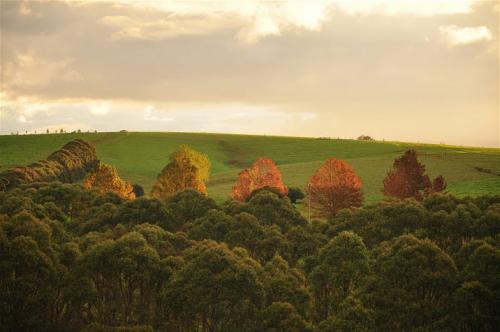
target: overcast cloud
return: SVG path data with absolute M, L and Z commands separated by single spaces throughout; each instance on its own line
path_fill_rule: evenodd
M 354 137 L 366 134 L 382 139 L 488 146 L 499 146 L 499 96 L 498 5 L 496 1 L 318 1 L 261 2 L 254 1 L 85 1 L 1 1 L 1 133 L 39 131 L 51 128 L 112 130 L 232 132 L 308 136 Z

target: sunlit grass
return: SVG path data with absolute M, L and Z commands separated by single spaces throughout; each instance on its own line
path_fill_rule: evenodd
M 0 136 L 0 171 L 11 165 L 24 165 L 44 158 L 70 140 L 76 138 L 82 138 L 94 143 L 99 157 L 103 162 L 111 164 L 117 168 L 123 178 L 142 185 L 149 191 L 157 175 L 168 161 L 168 155 L 182 144 L 186 144 L 209 155 L 212 165 L 212 175 L 208 183 L 209 195 L 220 202 L 226 199 L 240 169 L 249 164 L 257 157 L 263 156 L 272 158 L 281 169 L 285 183 L 289 186 L 294 186 L 304 188 L 308 179 L 324 160 L 331 157 L 347 160 L 361 177 L 366 201 L 370 202 L 383 198 L 380 190 L 384 176 L 391 166 L 394 159 L 407 149 L 414 148 L 419 152 L 419 158 L 426 166 L 430 176 L 444 175 L 448 183 L 449 191 L 461 196 L 488 193 L 500 193 L 500 176 L 477 171 L 476 166 L 500 173 L 500 150 L 496 149 L 397 142 L 367 142 L 351 140 L 265 136 L 190 133 L 81 133 L 79 134 L 64 134 L 8 136 Z

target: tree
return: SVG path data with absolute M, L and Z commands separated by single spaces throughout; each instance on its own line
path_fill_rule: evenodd
M 217 205 L 213 199 L 193 189 L 188 189 L 181 191 L 170 197 L 165 201 L 165 205 L 172 211 L 174 218 L 176 227 L 184 226 L 183 225 L 203 216 L 211 209 L 216 209 Z
M 285 302 L 274 302 L 264 309 L 261 315 L 262 324 L 263 329 L 260 331 L 271 332 L 285 331 L 290 332 L 304 332 L 311 331 L 307 323 L 297 312 L 292 304 Z
M 366 141 L 374 141 L 374 140 L 371 136 L 367 135 L 361 135 L 357 137 L 357 140 Z
M 153 186 L 151 194 L 152 196 L 163 200 L 174 195 L 178 192 L 189 188 L 197 190 L 201 193 L 206 194 L 206 187 L 205 182 L 208 178 L 209 174 L 210 163 L 207 156 L 186 146 L 182 146 L 179 150 L 172 153 L 170 157 L 170 162 L 159 174 L 156 182 Z
M 214 240 L 218 242 L 223 242 L 225 239 L 232 221 L 232 217 L 226 214 L 225 212 L 213 209 L 211 209 L 202 217 L 197 219 L 189 226 L 188 230 L 188 234 L 189 238 L 200 241 L 206 239 L 210 239 Z
M 158 225 L 167 230 L 174 230 L 174 216 L 170 209 L 166 207 L 163 203 L 156 199 L 142 197 L 134 200 L 127 201 L 120 205 L 113 215 L 113 223 L 116 224 L 120 223 L 126 225 L 134 225 L 147 223 L 151 224 Z
M 140 197 L 144 196 L 144 189 L 141 185 L 137 184 L 133 184 L 132 187 L 133 187 L 133 191 L 136 197 Z
M 440 192 L 445 190 L 447 186 L 447 184 L 443 176 L 439 175 L 433 181 L 432 186 L 432 190 L 435 192 Z
M 186 263 L 174 277 L 163 295 L 163 300 L 173 314 L 186 325 L 185 331 L 199 330 L 206 331 L 255 331 L 256 313 L 261 306 L 263 299 L 262 285 L 258 279 L 256 268 L 260 265 L 249 258 L 243 258 L 223 244 L 219 244 L 213 241 L 205 240 L 187 251 L 185 255 Z M 170 330 L 182 330 L 177 327 Z
M 488 288 L 478 281 L 473 281 L 469 282 L 465 282 L 453 293 L 452 302 L 451 315 L 449 324 L 456 328 L 453 330 L 468 331 L 496 331 L 495 326 L 499 326 L 500 322 L 499 307 L 499 301 L 497 296 Z
M 179 149 L 171 154 L 170 160 L 180 163 L 184 162 L 185 160 L 189 160 L 189 163 L 193 165 L 198 169 L 199 175 L 200 180 L 204 182 L 208 181 L 211 164 L 208 156 L 193 149 L 186 145 L 181 145 Z
M 1 173 L 0 174 L 0 189 L 8 190 L 23 185 L 29 185 L 34 183 L 55 181 L 68 182 L 76 182 L 82 179 L 87 173 L 95 168 L 99 162 L 97 158 L 95 148 L 89 143 L 80 139 L 76 139 L 67 143 L 60 149 L 51 154 L 45 159 L 27 166 L 23 166 L 13 167 Z
M 338 305 L 356 290 L 363 279 L 365 279 L 369 271 L 368 256 L 368 252 L 361 238 L 353 232 L 342 232 L 331 240 L 328 244 L 321 249 L 318 258 L 318 263 L 309 276 L 311 283 L 311 287 L 315 298 L 316 316 L 320 321 L 328 318 L 332 314 L 336 314 L 339 310 Z
M 446 309 L 449 304 L 455 281 L 457 270 L 453 260 L 432 241 L 418 239 L 411 235 L 404 235 L 389 241 L 383 242 L 377 250 L 373 268 L 373 277 L 367 288 L 370 292 L 368 296 L 368 302 L 375 311 L 375 324 L 381 330 L 393 331 L 398 330 L 406 331 L 416 329 L 426 331 L 437 330 L 446 314 Z
M 247 249 L 253 259 L 257 259 L 257 243 L 262 239 L 264 232 L 262 225 L 259 222 L 254 216 L 245 212 L 243 212 L 235 216 L 226 237 L 226 243 L 232 247 L 238 246 Z
M 300 270 L 294 268 L 290 268 L 288 264 L 279 254 L 275 254 L 273 258 L 266 263 L 263 269 L 261 277 L 266 297 L 266 305 L 271 305 L 276 302 L 285 302 L 289 303 L 304 317 L 308 314 L 310 307 L 310 303 L 311 297 L 309 291 L 306 286 L 306 280 L 303 274 Z
M 93 246 L 87 251 L 82 259 L 82 266 L 85 267 L 95 292 L 96 319 L 99 323 L 113 325 L 126 325 L 138 320 L 145 308 L 141 305 L 151 293 L 150 284 L 159 261 L 158 253 L 149 245 L 142 235 L 136 232 L 131 232 L 124 235 L 117 240 L 105 240 Z
M 279 226 L 280 230 L 284 232 L 294 226 L 307 224 L 307 222 L 301 214 L 291 203 L 286 197 L 282 198 L 272 191 L 263 190 L 252 196 L 247 205 L 248 207 L 248 211 L 260 220 L 264 225 L 275 225 Z
M 297 203 L 297 201 L 303 199 L 305 196 L 302 190 L 298 187 L 290 187 L 288 191 L 288 196 L 290 200 L 293 204 Z
M 286 195 L 288 191 L 281 178 L 281 173 L 271 158 L 258 158 L 251 167 L 244 170 L 239 173 L 236 185 L 232 188 L 231 197 L 236 200 L 244 202 L 250 198 L 252 192 L 257 189 L 267 187 L 272 187 L 278 189 L 278 191 L 284 195 Z
M 310 206 L 315 210 L 318 216 L 327 217 L 331 217 L 335 215 L 342 209 L 347 208 L 358 207 L 362 205 L 363 195 L 361 191 L 362 184 L 361 180 L 356 174 L 350 165 L 344 161 L 330 158 L 322 165 L 310 179 L 307 187 L 306 192 L 309 197 Z
M 326 320 L 322 321 L 318 326 L 317 332 L 329 332 L 333 331 L 346 332 L 358 331 L 362 332 L 375 330 L 371 328 L 372 318 L 372 311 L 366 308 L 360 300 L 349 295 L 343 302 L 339 304 L 336 314 L 331 316 Z
M 424 194 L 426 193 L 443 191 L 446 187 L 446 183 L 443 177 L 439 175 L 432 183 L 429 178 L 425 173 L 425 166 L 418 161 L 416 150 L 408 150 L 400 157 L 395 159 L 393 165 L 393 169 L 389 171 L 386 177 L 383 181 L 384 186 L 382 190 L 385 196 L 395 197 L 401 199 L 410 198 L 414 198 L 418 200 L 422 200 Z
M 96 169 L 88 174 L 83 180 L 82 185 L 86 188 L 96 188 L 103 192 L 111 192 L 116 194 L 124 198 L 129 199 L 135 199 L 135 194 L 132 185 L 128 182 L 120 178 L 116 169 L 108 164 L 100 163 Z

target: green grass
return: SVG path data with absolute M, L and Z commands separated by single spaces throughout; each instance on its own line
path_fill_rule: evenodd
M 217 134 L 189 133 L 82 133 L 77 134 L 24 135 L 20 136 L 0 136 L 0 171 L 12 165 L 24 165 L 44 158 L 70 140 L 76 138 L 83 138 L 95 144 L 99 158 L 104 162 L 115 166 L 123 178 L 142 185 L 149 191 L 157 175 L 167 162 L 169 154 L 183 143 L 207 154 L 212 162 L 211 177 L 208 183 L 209 195 L 220 202 L 226 199 L 239 171 L 252 163 L 255 158 L 262 156 L 272 158 L 281 169 L 285 183 L 289 186 L 305 187 L 308 179 L 324 160 L 330 157 L 334 157 L 348 161 L 363 180 L 366 202 L 372 202 L 382 198 L 380 190 L 383 178 L 391 166 L 394 159 L 411 147 L 419 152 L 419 158 L 427 167 L 428 173 L 432 176 L 442 174 L 447 179 L 449 191 L 459 196 L 500 193 L 500 164 L 500 149 L 393 142 L 364 142 L 352 140 Z M 495 175 L 478 171 L 475 167 L 492 170 Z

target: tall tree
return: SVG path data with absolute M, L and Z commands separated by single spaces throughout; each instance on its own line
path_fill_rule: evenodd
M 263 301 L 263 289 L 257 275 L 258 263 L 248 257 L 243 258 L 223 244 L 219 244 L 213 241 L 206 240 L 197 244 L 185 252 L 185 259 L 186 263 L 179 272 L 175 275 L 162 295 L 164 302 L 169 308 L 170 312 L 186 325 L 185 331 L 247 331 L 255 330 L 256 314 Z M 171 330 L 182 330 L 176 327 Z
M 82 183 L 85 188 L 96 188 L 103 192 L 112 192 L 124 198 L 130 199 L 134 199 L 135 195 L 132 184 L 120 178 L 116 169 L 112 166 L 102 163 L 100 163 L 93 171 L 87 174 Z
M 446 308 L 449 304 L 455 281 L 457 270 L 453 260 L 442 250 L 430 240 L 423 240 L 416 238 L 412 235 L 404 235 L 389 241 L 383 242 L 375 253 L 373 272 L 374 277 L 368 286 L 368 302 L 375 311 L 375 323 L 380 330 L 395 331 L 402 331 L 417 330 L 428 331 L 437 330 L 446 313 Z
M 317 216 L 330 217 L 336 215 L 338 211 L 345 208 L 358 207 L 362 205 L 363 195 L 361 191 L 362 183 L 360 179 L 349 164 L 342 160 L 338 160 L 334 158 L 330 158 L 322 165 L 310 179 L 307 187 L 306 192 L 309 197 L 308 201 L 310 205 L 316 212 Z
M 329 243 L 322 248 L 318 256 L 318 264 L 313 270 L 309 276 L 310 281 L 315 300 L 316 314 L 316 318 L 321 321 L 327 319 L 330 315 L 335 313 L 339 310 L 338 305 L 356 290 L 363 279 L 365 279 L 369 271 L 368 252 L 361 237 L 351 232 L 342 232 L 331 240 Z
M 248 200 L 254 190 L 266 187 L 275 188 L 282 194 L 286 195 L 288 191 L 282 180 L 281 173 L 271 158 L 258 158 L 253 164 L 252 166 L 240 172 L 238 178 L 236 185 L 232 188 L 231 197 L 236 200 L 244 202 Z
M 158 176 L 157 180 L 152 189 L 151 196 L 161 199 L 166 199 L 185 189 L 192 188 L 206 195 L 206 187 L 205 182 L 208 178 L 209 174 L 210 162 L 207 156 L 186 146 L 181 146 L 180 149 L 172 153 L 170 157 L 170 161 L 161 172 Z
M 394 160 L 393 169 L 389 171 L 386 177 L 383 181 L 384 186 L 382 190 L 384 195 L 402 199 L 409 198 L 414 198 L 418 200 L 422 200 L 424 193 L 443 191 L 446 187 L 446 183 L 443 176 L 437 176 L 433 183 L 425 173 L 425 166 L 417 160 L 417 154 L 415 150 L 409 150 L 404 153 L 404 155 Z

